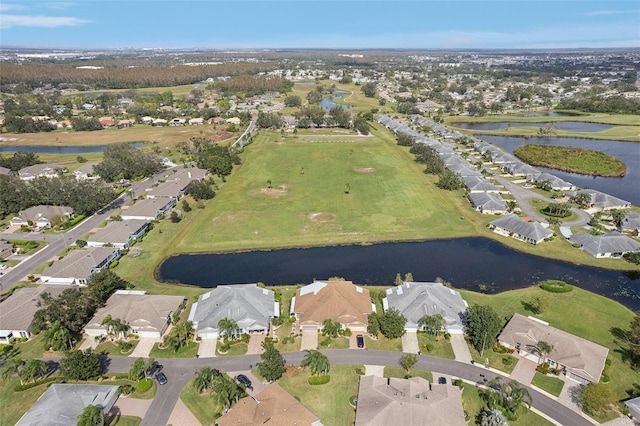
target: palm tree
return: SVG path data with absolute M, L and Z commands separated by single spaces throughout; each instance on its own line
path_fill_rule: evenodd
M 213 388 L 216 377 L 216 372 L 208 366 L 204 366 L 200 371 L 196 373 L 196 377 L 194 380 L 194 386 L 200 394 L 209 389 Z
M 193 324 L 190 320 L 185 322 L 182 322 L 177 324 L 173 329 L 173 333 L 177 336 L 181 347 L 187 344 L 194 336 L 194 331 Z
M 331 337 L 335 338 L 338 336 L 340 328 L 342 327 L 340 323 L 332 321 L 331 319 L 325 319 L 323 322 L 322 335 L 328 335 Z
M 101 426 L 105 425 L 105 417 L 103 411 L 98 407 L 94 405 L 88 405 L 78 417 L 77 426 Z
M 545 341 L 538 341 L 537 348 L 538 351 L 541 355 L 543 359 L 543 364 L 547 362 L 547 358 L 546 357 L 553 349 L 553 345 L 552 345 Z
M 71 349 L 72 345 L 71 334 L 69 330 L 61 325 L 59 321 L 56 321 L 50 325 L 43 333 L 43 338 L 45 350 L 65 351 L 63 350 Z
M 141 379 L 146 376 L 146 363 L 142 357 L 136 359 L 130 368 L 128 376 L 130 380 L 134 380 L 136 381 Z
M 36 359 L 29 359 L 24 362 L 22 369 L 19 373 L 21 381 L 27 382 L 31 381 L 35 382 L 37 378 L 42 377 L 46 372 L 46 364 L 44 361 Z
M 232 319 L 226 317 L 221 319 L 218 323 L 218 327 L 224 336 L 232 340 L 235 335 L 237 331 L 238 327 L 237 322 Z
M 330 363 L 328 357 L 320 352 L 316 350 L 306 350 L 307 353 L 304 357 L 301 363 L 301 367 L 309 367 L 312 375 L 316 375 L 327 374 L 330 370 Z
M 3 379 L 6 379 L 17 373 L 20 378 L 21 385 L 24 383 L 20 374 L 21 370 L 25 363 L 25 361 L 18 357 L 14 357 L 6 361 L 1 370 L 0 369 L 1 374 L 0 374 Z
M 532 399 L 528 391 L 524 388 L 516 381 L 512 380 L 506 383 L 502 382 L 499 376 L 487 383 L 492 390 L 484 393 L 485 399 L 490 409 L 498 409 L 502 408 L 506 410 L 510 413 L 515 416 L 521 408 L 531 406 Z
M 446 326 L 446 322 L 440 313 L 432 315 L 425 315 L 418 320 L 418 325 L 420 328 L 424 327 L 427 332 L 433 333 L 434 336 Z
M 215 378 L 213 385 L 214 398 L 216 402 L 222 406 L 224 411 L 228 410 L 233 404 L 246 395 L 243 388 L 230 378 L 227 376 L 221 374 Z
M 115 334 L 114 329 L 115 321 L 109 313 L 102 321 L 101 324 L 102 325 L 106 326 L 106 329 L 107 335 L 111 335 Z
M 502 412 L 498 409 L 494 409 L 489 411 L 482 411 L 480 426 L 508 426 L 508 422 L 506 418 Z

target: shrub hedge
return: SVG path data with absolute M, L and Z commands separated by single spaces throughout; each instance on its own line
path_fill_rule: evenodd
M 558 280 L 548 280 L 543 282 L 540 286 L 543 290 L 554 293 L 564 293 L 569 292 L 573 290 L 573 286 L 570 285 L 562 281 Z
M 330 375 L 326 375 L 314 376 L 310 376 L 307 382 L 311 385 L 320 385 L 328 383 L 330 380 Z

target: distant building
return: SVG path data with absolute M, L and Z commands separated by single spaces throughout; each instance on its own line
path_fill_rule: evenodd
M 524 222 L 521 218 L 514 214 L 508 214 L 510 215 L 503 216 L 489 223 L 489 228 L 494 230 L 498 234 L 511 237 L 519 240 L 533 244 L 539 244 L 547 238 L 553 235 L 553 231 L 543 226 L 537 222 Z
M 61 206 L 55 206 L 42 205 L 38 206 L 34 206 L 19 212 L 18 216 L 9 220 L 11 226 L 31 226 L 30 223 L 38 227 L 50 227 L 58 222 L 62 223 L 70 219 L 73 215 L 73 210 L 71 207 Z

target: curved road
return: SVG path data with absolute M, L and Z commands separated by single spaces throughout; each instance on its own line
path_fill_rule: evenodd
M 260 361 L 260 355 L 247 355 L 245 356 L 190 359 L 167 359 L 157 360 L 164 366 L 163 371 L 168 377 L 168 385 L 160 386 L 141 425 L 166 425 L 182 390 L 200 368 L 207 366 L 224 371 L 235 371 L 246 370 Z M 421 355 L 416 367 L 422 369 L 452 376 L 480 384 L 499 376 L 499 373 L 475 365 L 462 363 L 452 360 Z M 397 365 L 402 352 L 358 350 L 323 350 L 333 364 Z M 522 384 L 529 392 L 533 401 L 533 407 L 563 425 L 582 426 L 589 426 L 593 424 L 567 407 L 527 385 Z M 109 358 L 109 371 L 126 372 L 135 359 L 124 357 Z M 299 365 L 305 353 L 297 352 L 294 353 L 283 353 L 286 363 L 292 365 Z

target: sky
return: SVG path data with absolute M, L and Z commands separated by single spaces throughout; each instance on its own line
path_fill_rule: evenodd
M 358 0 L 291 1 L 269 0 L 254 1 L 182 0 L 94 0 L 56 1 L 2 0 L 0 4 L 0 47 L 70 48 L 164 48 L 171 49 L 194 48 L 223 49 L 306 48 L 361 49 L 389 48 L 412 49 L 488 49 L 617 48 L 640 47 L 640 1 L 612 0 L 591 1 L 587 0 L 446 0 L 380 1 Z

